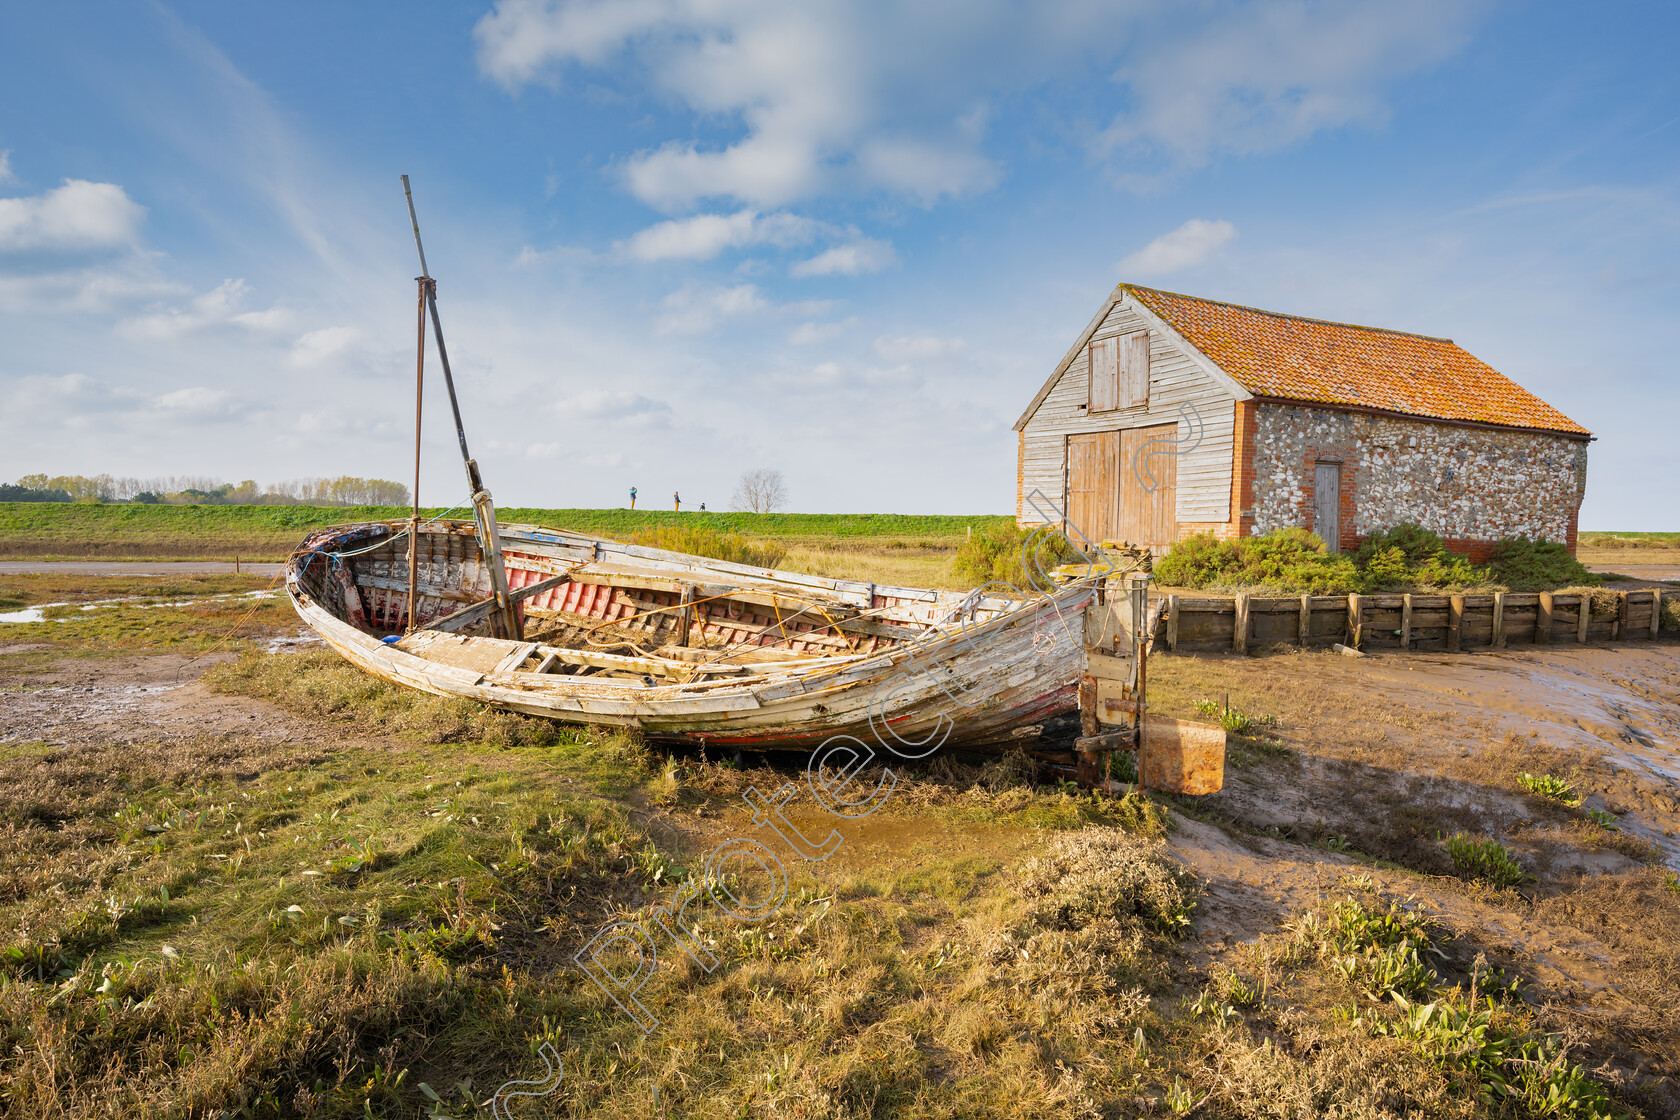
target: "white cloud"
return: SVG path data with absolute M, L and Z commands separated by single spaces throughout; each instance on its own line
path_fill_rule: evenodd
M 899 362 L 935 359 L 953 356 L 965 352 L 969 345 L 963 338 L 928 336 L 879 337 L 874 341 L 874 349 L 879 356 L 886 360 Z
M 859 238 L 849 243 L 834 247 L 812 258 L 795 263 L 789 270 L 791 277 L 801 277 L 840 275 L 855 275 L 880 271 L 896 262 L 897 256 L 890 242 L 866 238 Z
M 760 312 L 770 307 L 755 285 L 745 284 L 726 288 L 707 288 L 685 287 L 667 296 L 663 302 L 666 311 L 655 321 L 658 334 L 693 334 L 707 331 L 723 319 L 736 318 Z
M 856 318 L 843 322 L 830 322 L 826 323 L 806 322 L 799 325 L 788 333 L 787 340 L 790 345 L 806 345 L 831 340 L 840 336 L 849 326 L 856 322 Z
M 232 324 L 258 332 L 271 332 L 281 329 L 291 321 L 292 314 L 284 308 L 274 307 L 260 311 L 240 311 L 250 290 L 244 279 L 233 278 L 224 281 L 214 289 L 196 297 L 183 306 L 161 309 L 119 322 L 118 330 L 124 337 L 160 341 L 171 340 L 190 333 L 221 325 Z
M 554 402 L 553 408 L 562 419 L 649 424 L 661 422 L 673 412 L 669 402 L 652 399 L 642 394 L 625 391 L 594 390 Z
M 16 181 L 16 176 L 11 166 L 10 155 L 10 150 L 0 150 L 0 186 Z
M 115 184 L 68 179 L 59 187 L 38 196 L 0 199 L 0 251 L 45 250 L 66 250 L 119 247 L 134 243 L 146 210 L 129 199 L 122 187 Z
M 1167 36 L 1127 52 L 1114 78 L 1130 92 L 1135 105 L 1115 118 L 1097 145 L 1162 170 L 1200 166 L 1222 153 L 1251 154 L 1287 147 L 1321 131 L 1350 125 L 1381 125 L 1388 113 L 1383 87 L 1394 79 L 1429 68 L 1461 50 L 1486 3 L 1434 0 L 1398 5 L 1385 0 L 1354 0 L 1332 5 L 1295 0 L 1226 4 L 1218 18 L 1204 19 L 1186 33 Z M 1151 176 L 1130 169 L 1123 177 L 1147 185 Z
M 319 365 L 342 352 L 360 338 L 361 331 L 349 326 L 335 326 L 304 333 L 292 346 L 290 360 L 294 365 L 307 367 Z
M 1237 234 L 1233 223 L 1222 220 L 1191 219 L 1176 229 L 1156 238 L 1142 249 L 1124 258 L 1117 266 L 1123 278 L 1163 275 L 1202 264 Z
M 652 145 L 617 165 L 632 194 L 655 207 L 678 211 L 707 198 L 733 198 L 763 208 L 827 193 L 883 190 L 925 203 L 991 188 L 1004 171 L 983 149 L 995 100 L 1101 69 L 1121 87 L 1110 99 L 1128 105 L 1094 141 L 1096 151 L 1124 158 L 1123 176 L 1145 186 L 1173 168 L 1197 165 L 1220 153 L 1271 151 L 1323 129 L 1382 121 L 1386 83 L 1434 64 L 1460 50 L 1488 0 L 1419 0 L 1411 5 L 1382 0 L 1213 0 L 1190 6 L 1159 0 L 1061 0 L 1029 5 L 997 0 L 856 0 L 795 4 L 772 0 L 499 0 L 475 28 L 481 72 L 509 88 L 559 80 L 568 67 L 593 70 L 592 80 L 621 81 L 684 104 L 701 120 L 725 120 L 745 134 L 725 146 L 708 146 L 685 136 Z
M 190 387 L 158 396 L 155 405 L 162 411 L 202 415 L 228 412 L 231 398 L 229 392 L 203 387 Z
M 664 221 L 635 233 L 623 246 L 623 251 L 634 260 L 652 261 L 675 258 L 705 260 L 727 249 L 767 244 L 783 247 L 808 243 L 827 228 L 823 223 L 788 213 L 775 213 L 761 216 L 750 208 L 731 215 L 703 214 L 683 219 Z

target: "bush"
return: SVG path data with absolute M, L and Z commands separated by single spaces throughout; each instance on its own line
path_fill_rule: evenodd
M 1680 597 L 1671 592 L 1666 592 L 1662 597 L 1659 627 L 1660 631 L 1671 632 L 1680 631 Z
M 1353 560 L 1360 573 L 1361 590 L 1368 591 L 1414 587 L 1436 591 L 1488 583 L 1488 575 L 1474 566 L 1467 557 L 1450 552 L 1439 535 L 1412 523 L 1403 523 L 1387 530 L 1379 530 L 1366 537 Z
M 1289 527 L 1249 538 L 1221 540 L 1208 533 L 1197 534 L 1177 542 L 1171 553 L 1155 565 L 1156 580 L 1163 585 L 1205 589 L 1268 587 L 1288 594 L 1337 594 L 1358 590 L 1358 575 L 1350 558 L 1329 555 L 1322 540 L 1308 531 Z
M 759 541 L 734 533 L 721 533 L 713 529 L 679 525 L 661 525 L 632 532 L 627 539 L 629 543 L 697 556 L 717 559 L 749 566 L 774 568 L 786 559 L 788 549 L 779 543 Z
M 1064 535 L 1054 531 L 1024 530 L 1013 524 L 1005 523 L 990 526 L 968 536 L 961 545 L 953 562 L 953 571 L 958 579 L 974 587 L 996 581 L 1006 582 L 1024 591 L 1029 591 L 1043 583 L 1039 572 L 1028 573 L 1023 564 L 1023 550 L 1037 531 L 1039 537 L 1032 545 L 1037 567 L 1042 567 L 1046 575 L 1051 567 L 1077 558 L 1076 552 Z
M 1486 566 L 1490 575 L 1511 590 L 1525 591 L 1548 590 L 1568 585 L 1594 587 L 1604 584 L 1604 578 L 1592 573 L 1571 556 L 1564 545 L 1540 540 L 1530 540 L 1525 534 L 1498 542 Z

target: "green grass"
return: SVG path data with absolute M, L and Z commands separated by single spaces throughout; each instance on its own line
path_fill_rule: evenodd
M 1497 888 L 1514 888 L 1522 885 L 1529 877 L 1521 865 L 1502 844 L 1491 838 L 1476 838 L 1464 833 L 1459 833 L 1445 839 L 1444 844 L 1460 875 L 1466 878 L 1481 881 Z
M 283 559 L 311 529 L 354 521 L 407 517 L 411 510 L 400 507 L 220 506 L 104 505 L 85 503 L 0 503 L 0 556 L 138 557 Z M 977 532 L 1014 519 L 999 515 L 767 514 L 611 509 L 584 510 L 510 507 L 497 509 L 502 523 L 531 523 L 624 539 L 634 533 L 679 526 L 798 544 L 834 541 L 858 543 L 898 540 L 913 544 L 925 541 L 953 550 L 971 527 Z M 442 507 L 424 510 L 426 517 L 445 512 Z

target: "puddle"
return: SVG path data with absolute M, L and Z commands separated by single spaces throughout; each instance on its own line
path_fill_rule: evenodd
M 1432 706 L 1461 710 L 1525 731 L 1538 730 L 1559 745 L 1573 744 L 1602 751 L 1616 764 L 1644 772 L 1673 787 L 1680 786 L 1680 647 L 1632 646 L 1448 656 L 1413 655 L 1375 660 L 1369 675 L 1428 694 Z
M 275 654 L 294 653 L 317 647 L 325 648 L 326 644 L 321 638 L 310 633 L 301 633 L 295 636 L 280 636 L 269 639 L 264 648 L 265 653 Z
M 277 598 L 282 592 L 267 589 L 245 593 L 159 602 L 140 602 L 146 597 L 134 596 L 79 604 L 79 611 L 86 612 L 126 605 L 138 605 L 138 609 L 149 609 L 210 604 L 226 602 Z M 63 602 L 40 605 L 13 612 L 0 614 L 0 624 L 23 624 L 47 621 L 44 613 L 51 609 L 75 605 Z M 52 621 L 65 622 L 77 621 L 76 614 Z

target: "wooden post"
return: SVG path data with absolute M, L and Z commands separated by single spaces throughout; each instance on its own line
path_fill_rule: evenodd
M 1083 673 L 1078 686 L 1078 697 L 1082 735 L 1087 736 L 1096 735 L 1099 731 L 1097 711 L 1097 687 L 1095 678 L 1088 673 Z
M 1462 630 L 1464 611 L 1464 596 L 1460 594 L 1450 595 L 1449 604 L 1449 622 L 1447 640 L 1447 646 L 1448 652 L 1457 652 L 1461 651 Z
M 1249 618 L 1249 601 L 1247 593 L 1239 593 L 1235 598 L 1235 609 L 1233 643 L 1234 651 L 1245 654 L 1248 642 Z
M 1661 589 L 1652 589 L 1652 612 L 1649 627 L 1649 635 L 1652 640 L 1656 640 L 1659 636 L 1662 595 Z
M 1304 649 L 1309 646 L 1311 619 L 1311 595 L 1301 595 L 1301 601 L 1299 619 L 1299 645 Z
M 682 609 L 679 613 L 679 633 L 676 639 L 676 645 L 685 647 L 689 645 L 694 616 L 694 601 L 697 596 L 697 587 L 692 584 L 685 584 L 681 596 Z
M 1535 644 L 1546 644 L 1551 642 L 1553 620 L 1553 596 L 1551 592 L 1540 592 L 1537 610 L 1534 638 Z
M 1577 596 L 1579 602 L 1577 630 L 1577 642 L 1583 644 L 1587 641 L 1588 627 L 1591 613 L 1592 599 L 1590 593 Z
M 1612 640 L 1617 640 L 1621 638 L 1626 627 L 1628 615 L 1628 591 L 1617 591 L 1618 603 L 1617 615 L 1612 624 Z
M 1400 648 L 1404 651 L 1408 649 L 1411 638 L 1412 597 L 1409 592 L 1402 595 L 1403 600 L 1400 633 Z
M 1175 594 L 1168 597 L 1167 618 L 1167 646 L 1170 651 L 1176 651 L 1178 642 L 1179 624 L 1179 596 Z
M 1362 596 L 1358 594 L 1348 594 L 1348 601 L 1347 644 L 1353 648 L 1358 649 L 1362 640 Z
M 1493 595 L 1493 617 L 1491 641 L 1492 648 L 1504 648 L 1506 644 L 1506 639 L 1504 627 L 1504 592 L 1496 591 Z

